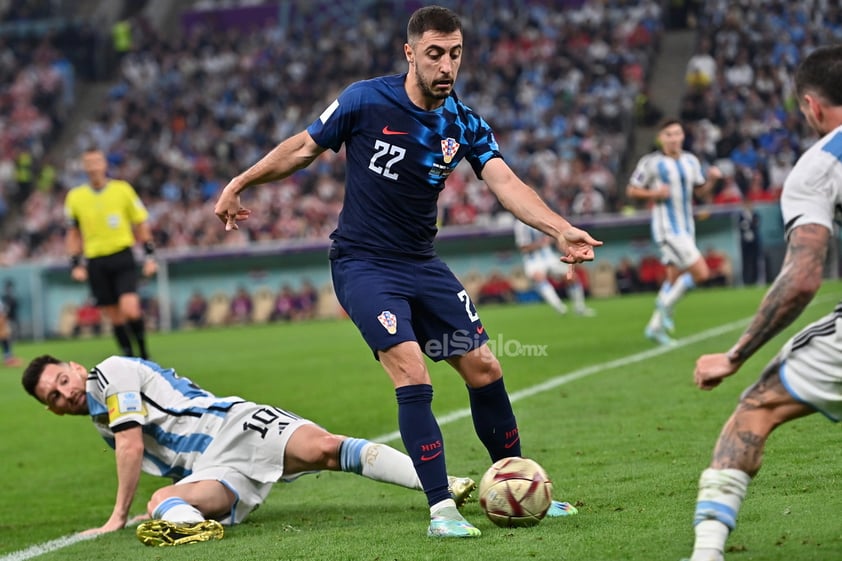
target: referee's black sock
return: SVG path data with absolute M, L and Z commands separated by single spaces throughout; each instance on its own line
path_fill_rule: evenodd
M 128 321 L 127 323 L 137 344 L 140 358 L 148 359 L 148 355 L 146 347 L 145 332 L 145 326 L 143 318 Z
M 124 356 L 133 356 L 133 352 L 128 330 L 125 324 L 121 324 L 119 325 L 113 325 L 112 328 L 113 334 L 117 341 L 123 355 Z

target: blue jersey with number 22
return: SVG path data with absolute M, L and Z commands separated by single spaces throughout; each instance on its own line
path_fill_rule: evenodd
M 307 130 L 318 145 L 337 151 L 345 143 L 347 163 L 345 199 L 336 230 L 330 235 L 346 254 L 427 257 L 435 255 L 433 241 L 436 234 L 437 200 L 447 178 L 462 158 L 466 158 L 479 178 L 484 165 L 493 157 L 502 157 L 490 126 L 453 94 L 447 98 L 442 106 L 432 111 L 420 109 L 411 102 L 404 88 L 405 74 L 375 78 L 350 84 Z

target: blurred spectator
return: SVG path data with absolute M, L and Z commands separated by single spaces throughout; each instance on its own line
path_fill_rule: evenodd
M 513 302 L 515 298 L 515 294 L 514 289 L 510 281 L 499 271 L 493 271 L 482 284 L 479 289 L 478 304 L 495 303 L 506 303 Z
M 296 317 L 298 303 L 294 292 L 289 284 L 284 284 L 282 287 L 275 300 L 274 309 L 271 318 L 274 321 L 290 321 Z
M 618 264 L 615 270 L 615 274 L 617 289 L 620 294 L 628 294 L 637 292 L 641 289 L 639 276 L 637 269 L 628 257 L 623 257 Z
M 208 307 L 208 301 L 202 292 L 197 288 L 193 290 L 186 306 L 185 320 L 192 326 L 197 327 L 205 326 Z
M 250 322 L 253 308 L 253 302 L 250 294 L 244 286 L 238 287 L 234 296 L 231 301 L 230 308 L 230 314 L 229 318 L 232 323 L 245 324 Z
M 685 76 L 685 80 L 688 87 L 691 91 L 703 91 L 711 86 L 717 73 L 717 64 L 715 59 L 712 54 L 712 45 L 709 36 L 702 36 L 695 54 L 690 59 L 687 64 Z
M 300 319 L 311 319 L 315 317 L 318 300 L 318 292 L 310 280 L 304 279 L 297 295 L 298 306 L 300 311 Z
M 713 198 L 713 202 L 716 204 L 735 204 L 743 201 L 743 195 L 734 177 L 730 175 L 723 177 L 719 187 Z
M 642 289 L 648 291 L 658 291 L 666 276 L 666 268 L 657 257 L 649 255 L 642 258 L 638 269 L 639 273 L 639 280 Z

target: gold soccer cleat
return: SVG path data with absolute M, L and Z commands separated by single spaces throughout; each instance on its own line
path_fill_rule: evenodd
M 224 534 L 223 526 L 215 520 L 207 520 L 194 524 L 180 524 L 163 520 L 153 520 L 142 523 L 137 527 L 136 536 L 144 544 L 150 546 L 173 546 L 222 539 Z

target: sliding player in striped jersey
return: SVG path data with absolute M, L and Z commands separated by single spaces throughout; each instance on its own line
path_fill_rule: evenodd
M 142 359 L 112 356 L 88 371 L 84 366 L 45 355 L 30 362 L 21 378 L 25 389 L 56 415 L 90 415 L 97 430 L 115 451 L 118 477 L 117 495 L 111 516 L 103 526 L 88 531 L 94 534 L 122 529 L 127 523 L 141 472 L 173 479 L 175 483 L 156 490 L 146 506 L 151 520 L 138 526 L 137 537 L 148 545 L 174 545 L 222 538 L 224 524 L 237 524 L 265 500 L 274 482 L 292 480 L 303 474 L 321 470 L 343 471 L 421 491 L 422 487 L 410 457 L 386 445 L 332 434 L 314 423 L 277 407 L 255 403 L 239 397 L 217 397 L 172 370 Z M 458 504 L 463 503 L 475 486 L 471 479 L 450 477 L 451 498 Z

